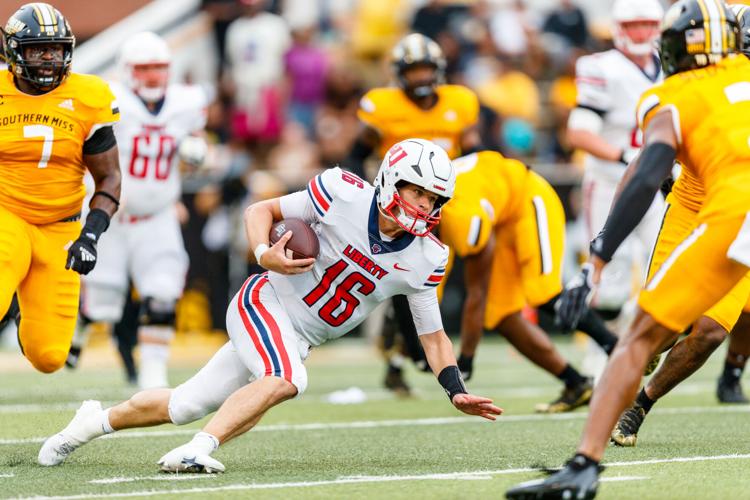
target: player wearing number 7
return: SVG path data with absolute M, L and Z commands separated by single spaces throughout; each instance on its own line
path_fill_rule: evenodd
M 103 411 L 99 402 L 85 402 L 67 427 L 44 443 L 38 458 L 41 465 L 57 465 L 83 443 L 114 430 L 168 423 L 186 424 L 219 409 L 206 426 L 188 443 L 167 453 L 159 460 L 162 470 L 173 472 L 222 472 L 225 466 L 210 456 L 220 445 L 254 427 L 269 408 L 303 393 L 308 383 L 303 362 L 311 348 L 344 335 L 362 321 L 378 304 L 396 294 L 406 294 L 430 366 L 456 409 L 492 420 L 503 411 L 489 399 L 468 394 L 461 378 L 449 339 L 443 330 L 436 290 L 444 274 L 449 251 L 429 231 L 439 222 L 441 206 L 454 194 L 455 171 L 445 151 L 427 140 L 411 139 L 395 144 L 384 157 L 374 187 L 354 175 L 334 167 L 310 181 L 307 190 L 249 206 L 244 221 L 249 240 L 259 263 L 270 272 L 249 277 L 231 303 L 226 316 L 230 339 L 198 374 L 173 390 L 155 389 L 138 393 L 128 401 Z M 269 232 L 274 221 L 295 217 L 308 222 L 319 236 L 320 252 L 316 259 L 289 260 L 284 248 L 289 232 L 269 249 Z
M 97 260 L 97 243 L 117 208 L 120 191 L 120 175 L 117 150 L 112 124 L 120 119 L 117 104 L 107 84 L 96 76 L 70 73 L 75 38 L 66 19 L 51 5 L 32 2 L 23 6 L 10 17 L 2 32 L 3 47 L 9 69 L 0 72 L 0 315 L 8 310 L 13 294 L 17 291 L 20 308 L 19 342 L 26 357 L 37 370 L 47 373 L 57 371 L 65 361 L 74 330 L 78 308 L 80 276 L 93 270 Z M 84 227 L 79 223 L 84 195 L 83 175 L 87 168 L 97 185 Z

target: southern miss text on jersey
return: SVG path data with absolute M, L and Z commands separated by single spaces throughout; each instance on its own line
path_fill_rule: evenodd
M 85 167 L 83 161 L 83 143 L 101 126 L 111 124 L 119 120 L 119 112 L 115 98 L 106 82 L 95 76 L 72 73 L 55 89 L 43 95 L 35 96 L 24 94 L 16 88 L 11 74 L 6 70 L 0 70 L 0 183 L 0 205 L 30 223 L 43 224 L 59 221 L 80 212 L 85 192 L 83 182 Z
M 167 88 L 164 101 L 157 113 L 151 113 L 141 99 L 123 85 L 113 82 L 111 86 L 118 100 L 123 118 L 115 127 L 115 133 L 118 143 L 122 176 L 122 192 L 121 201 L 123 213 L 138 216 L 153 214 L 173 204 L 180 195 L 180 178 L 177 166 L 178 160 L 176 153 L 180 142 L 187 136 L 205 127 L 208 96 L 205 90 L 199 86 L 174 84 Z
M 410 100 L 400 88 L 373 88 L 361 100 L 358 115 L 360 120 L 381 133 L 379 156 L 383 157 L 387 151 L 393 144 L 412 137 L 428 139 L 445 149 L 451 159 L 460 156 L 460 141 L 463 131 L 477 122 L 479 110 L 478 99 L 471 89 L 458 85 L 439 85 L 436 90 L 438 100 L 435 106 L 428 110 L 423 110 Z
M 599 135 L 608 143 L 619 148 L 640 148 L 641 141 L 636 122 L 635 112 L 638 100 L 642 93 L 654 84 L 662 80 L 662 73 L 658 59 L 654 55 L 654 66 L 655 74 L 650 76 L 617 49 L 580 57 L 576 64 L 577 106 L 594 111 L 602 116 L 603 126 Z M 593 169 L 615 180 L 619 179 L 625 169 L 617 162 L 611 162 L 589 155 L 586 159 L 586 169 Z
M 283 217 L 298 217 L 311 224 L 319 236 L 320 252 L 312 271 L 296 275 L 285 275 L 269 272 L 270 281 L 279 300 L 287 312 L 296 331 L 311 345 L 318 345 L 328 340 L 342 336 L 364 320 L 377 305 L 393 295 L 434 294 L 436 318 L 414 318 L 431 331 L 422 333 L 431 333 L 442 328 L 435 291 L 445 272 L 448 249 L 432 236 L 421 237 L 405 234 L 390 242 L 379 232 L 377 202 L 373 186 L 348 172 L 333 167 L 310 181 L 307 192 L 299 192 L 280 198 Z

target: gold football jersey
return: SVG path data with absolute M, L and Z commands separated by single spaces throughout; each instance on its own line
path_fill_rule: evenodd
M 35 96 L 22 93 L 14 84 L 12 75 L 5 69 L 0 74 L 0 205 L 32 224 L 45 224 L 55 222 L 80 212 L 85 192 L 83 181 L 85 169 L 82 150 L 84 142 L 101 126 L 111 124 L 119 120 L 119 112 L 115 98 L 106 82 L 99 77 L 73 73 L 69 75 L 61 85 L 46 94 Z
M 638 108 L 638 123 L 644 131 L 658 110 L 671 108 L 675 121 L 674 128 L 680 143 L 677 159 L 683 166 L 681 178 L 676 186 L 675 193 L 685 205 L 696 210 L 701 209 L 700 200 L 711 215 L 732 216 L 746 213 L 750 207 L 750 122 L 747 118 L 750 114 L 750 62 L 745 56 L 729 56 L 715 65 L 674 75 L 642 95 Z M 721 196 L 712 196 L 714 192 L 722 192 Z
M 451 159 L 458 157 L 461 153 L 460 144 L 461 136 L 465 129 L 477 123 L 479 111 L 478 97 L 468 88 L 458 85 L 438 85 L 437 90 L 438 100 L 436 105 L 428 110 L 423 110 L 411 101 L 401 89 L 393 87 L 371 89 L 362 99 L 357 115 L 361 121 L 378 131 L 381 135 L 379 154 L 381 158 L 393 144 L 409 138 L 419 138 L 431 140 L 446 150 Z
M 484 248 L 494 227 L 519 218 L 524 207 L 528 169 L 526 165 L 516 160 L 506 158 L 494 151 L 483 151 L 456 159 L 453 163 L 457 173 L 456 184 L 453 198 L 443 207 L 441 221 L 439 228 L 441 240 L 454 250 L 461 257 L 478 253 Z

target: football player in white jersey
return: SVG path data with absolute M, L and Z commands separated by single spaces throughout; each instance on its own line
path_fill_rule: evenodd
M 122 47 L 119 64 L 124 81 L 110 83 L 117 98 L 123 119 L 115 128 L 123 174 L 121 209 L 113 220 L 108 235 L 99 242 L 100 262 L 95 271 L 86 276 L 82 293 L 80 331 L 85 331 L 85 325 L 93 321 L 115 323 L 120 321 L 131 279 L 141 298 L 138 335 L 141 359 L 138 380 L 140 388 L 167 387 L 167 362 L 170 341 L 174 334 L 175 304 L 182 294 L 188 262 L 175 206 L 179 199 L 181 186 L 178 164 L 178 150 L 184 142 L 197 140 L 190 134 L 198 134 L 205 128 L 208 93 L 197 85 L 169 84 L 170 50 L 163 39 L 150 31 L 131 36 Z M 70 356 L 79 354 L 86 333 L 77 336 Z M 190 158 L 192 163 L 200 162 L 200 158 Z
M 428 362 L 456 409 L 492 420 L 503 412 L 488 399 L 466 393 L 449 339 L 443 330 L 436 290 L 444 274 L 449 250 L 429 232 L 439 220 L 441 206 L 452 197 L 456 174 L 446 152 L 428 140 L 408 139 L 390 147 L 380 167 L 375 187 L 348 172 L 333 167 L 309 182 L 307 190 L 254 204 L 247 209 L 245 217 L 246 233 L 259 263 L 270 272 L 249 277 L 230 304 L 226 317 L 230 339 L 194 377 L 173 390 L 155 389 L 140 392 L 127 401 L 103 411 L 100 402 L 85 401 L 67 427 L 44 443 L 37 460 L 43 465 L 57 465 L 82 444 L 114 430 L 170 423 L 186 424 L 219 409 L 206 426 L 190 442 L 171 451 L 158 460 L 162 470 L 174 472 L 223 472 L 224 466 L 210 455 L 219 445 L 251 429 L 270 407 L 301 394 L 308 384 L 304 361 L 310 348 L 343 335 L 360 323 L 378 304 L 397 294 L 406 294 Z M 284 253 L 289 231 L 269 249 L 269 233 L 273 222 L 294 217 L 309 223 L 319 236 L 320 252 L 316 259 L 289 260 Z
M 636 108 L 639 97 L 648 88 L 663 79 L 661 67 L 654 45 L 658 37 L 663 10 L 658 0 L 615 0 L 613 7 L 614 35 L 615 49 L 582 57 L 576 63 L 577 105 L 569 117 L 567 138 L 571 146 L 587 151 L 583 183 L 583 215 L 585 226 L 585 249 L 603 227 L 619 180 L 622 176 L 628 163 L 637 153 L 642 143 L 636 123 Z M 603 276 L 592 306 L 600 310 L 609 311 L 615 316 L 632 295 L 634 280 L 632 274 L 634 263 L 640 262 L 644 268 L 657 236 L 663 208 L 663 198 L 658 194 L 648 213 L 632 236 L 621 246 Z M 576 325 L 563 325 L 571 330 Z

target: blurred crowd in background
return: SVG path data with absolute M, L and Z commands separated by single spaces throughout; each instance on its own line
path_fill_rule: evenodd
M 217 54 L 216 99 L 209 112 L 208 136 L 212 145 L 205 169 L 185 174 L 185 239 L 191 262 L 186 291 L 178 311 L 178 330 L 223 330 L 227 302 L 254 267 L 241 224 L 242 210 L 252 201 L 299 190 L 319 171 L 344 162 L 359 131 L 357 112 L 359 99 L 367 89 L 392 83 L 390 51 L 399 39 L 410 32 L 422 33 L 439 43 L 447 60 L 446 82 L 466 85 L 477 93 L 481 103 L 480 126 L 484 147 L 522 160 L 545 175 L 557 188 L 572 222 L 576 217 L 579 155 L 565 144 L 565 128 L 569 112 L 576 104 L 575 62 L 581 55 L 611 48 L 610 26 L 592 24 L 573 0 L 561 0 L 548 12 L 529 11 L 523 0 L 506 2 L 431 0 L 422 3 L 405 0 L 330 0 L 326 2 L 253 0 L 203 0 L 202 7 L 212 20 Z M 371 180 L 379 162 L 373 161 L 366 172 Z

